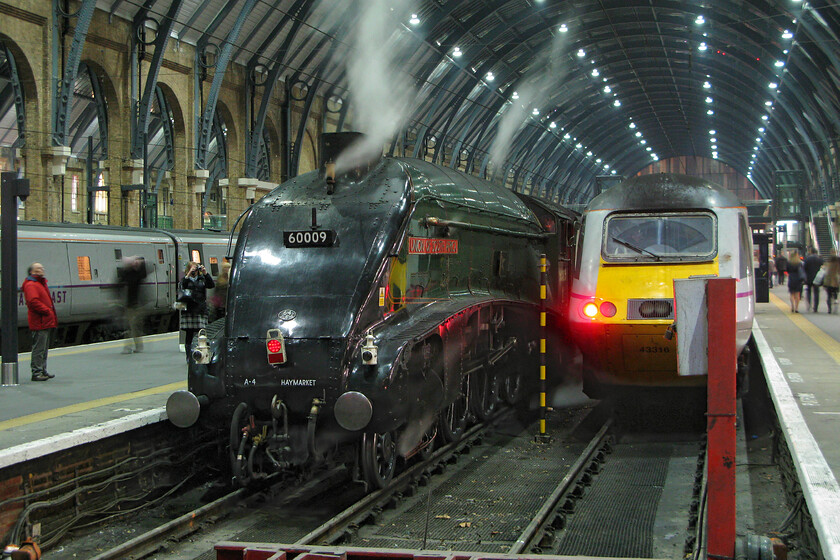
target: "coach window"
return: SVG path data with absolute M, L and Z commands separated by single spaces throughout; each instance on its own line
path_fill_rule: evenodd
M 217 276 L 219 272 L 218 259 L 217 257 L 210 257 L 210 261 L 211 273 L 213 276 Z
M 157 252 L 158 256 L 158 260 L 159 264 L 164 264 L 165 261 L 164 256 L 164 252 L 162 249 L 158 249 Z
M 91 270 L 90 263 L 90 256 L 77 256 L 77 268 L 79 280 L 86 281 L 92 280 Z
M 191 252 L 191 260 L 196 263 L 201 264 L 201 255 L 199 250 L 195 249 L 194 248 Z

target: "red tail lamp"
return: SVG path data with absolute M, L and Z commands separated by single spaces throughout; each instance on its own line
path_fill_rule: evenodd
M 281 332 L 277 329 L 271 329 L 267 331 L 266 347 L 268 363 L 274 365 L 282 364 L 286 362 L 285 347 L 284 340 Z
M 610 302 L 606 301 L 600 304 L 600 310 L 601 314 L 605 317 L 612 317 L 616 315 L 617 309 L 615 305 Z

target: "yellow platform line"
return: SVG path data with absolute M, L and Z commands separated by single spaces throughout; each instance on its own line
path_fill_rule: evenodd
M 116 340 L 90 344 L 79 347 L 68 347 L 52 348 L 48 351 L 50 357 L 73 355 L 87 353 L 107 348 L 124 346 L 127 339 L 116 339 Z M 164 341 L 172 340 L 178 338 L 179 334 L 168 334 L 170 335 L 156 337 L 150 336 L 144 337 L 144 344 L 148 345 Z M 31 352 L 19 354 L 18 362 L 31 361 Z
M 187 385 L 186 381 L 182 381 L 148 389 L 98 399 L 32 414 L 9 420 L 0 422 L 0 431 L 18 427 L 92 409 L 98 407 L 109 405 L 143 397 L 185 389 Z
M 794 313 L 790 313 L 790 305 L 774 294 L 770 292 L 770 301 L 780 309 L 785 312 L 788 319 L 789 319 L 812 340 L 817 344 L 840 366 L 840 343 L 820 329 L 800 314 Z

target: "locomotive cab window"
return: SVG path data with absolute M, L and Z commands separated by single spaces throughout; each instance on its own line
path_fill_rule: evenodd
M 609 216 L 605 222 L 602 255 L 607 262 L 673 261 L 690 262 L 707 261 L 713 259 L 716 253 L 716 220 L 711 213 L 665 213 L 652 215 L 620 214 Z

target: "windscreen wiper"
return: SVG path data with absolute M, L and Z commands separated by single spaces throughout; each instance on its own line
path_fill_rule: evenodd
M 617 243 L 634 251 L 640 254 L 644 254 L 646 253 L 651 256 L 657 261 L 661 261 L 661 256 L 648 250 L 638 247 L 628 242 L 613 236 L 611 239 Z

